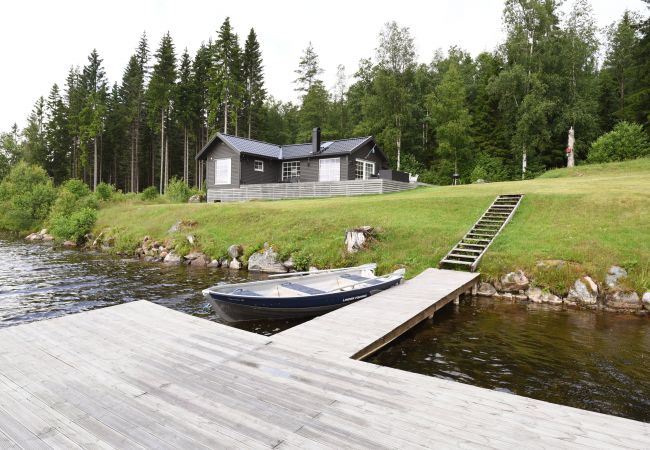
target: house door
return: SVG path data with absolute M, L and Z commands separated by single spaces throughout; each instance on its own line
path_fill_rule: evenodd
M 329 158 L 325 159 L 319 159 L 319 181 L 340 181 L 340 158 Z
M 224 185 L 231 184 L 231 158 L 221 158 L 215 160 L 215 185 Z

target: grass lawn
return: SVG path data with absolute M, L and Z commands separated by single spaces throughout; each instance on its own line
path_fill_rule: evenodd
M 382 273 L 402 264 L 408 268 L 407 276 L 411 277 L 428 267 L 435 267 L 441 258 L 463 235 L 498 194 L 515 193 L 526 194 L 517 213 L 485 255 L 479 268 L 486 280 L 519 268 L 532 276 L 534 282 L 562 295 L 579 275 L 586 273 L 602 282 L 608 267 L 614 263 L 625 267 L 629 273 L 627 283 L 638 291 L 650 290 L 650 158 L 626 162 L 587 166 L 551 171 L 534 180 L 448 187 L 428 187 L 395 194 L 327 199 L 312 199 L 216 204 L 148 204 L 137 200 L 109 203 L 100 210 L 96 231 L 113 228 L 118 248 L 131 250 L 146 234 L 158 239 L 168 238 L 167 231 L 178 219 L 197 221 L 192 233 L 198 238 L 198 248 L 213 257 L 225 255 L 228 245 L 241 243 L 251 252 L 269 241 L 284 255 L 292 254 L 319 267 L 343 266 L 373 261 L 377 262 Z M 353 256 L 346 255 L 342 249 L 345 229 L 371 224 L 380 229 L 379 240 L 367 250 Z M 537 269 L 537 262 L 543 259 L 560 259 L 573 262 L 560 269 Z M 184 241 L 184 235 L 176 237 L 178 242 Z M 185 243 L 182 250 L 190 250 Z

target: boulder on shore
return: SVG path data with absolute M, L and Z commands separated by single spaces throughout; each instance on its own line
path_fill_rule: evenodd
M 180 255 L 178 255 L 172 252 L 170 252 L 164 257 L 163 262 L 166 264 L 173 265 L 177 265 L 181 264 L 182 259 Z
M 535 287 L 531 287 L 525 292 L 529 300 L 534 303 L 538 303 L 561 304 L 563 300 L 559 297 L 549 292 L 544 292 L 541 288 Z
M 517 269 L 517 271 L 508 273 L 501 278 L 500 283 L 500 290 L 507 292 L 514 292 L 523 291 L 529 288 L 529 281 L 523 271 Z
M 210 263 L 210 259 L 205 255 L 201 254 L 195 258 L 191 260 L 190 265 L 193 267 L 205 267 Z
M 243 252 L 243 247 L 238 244 L 234 244 L 230 246 L 229 247 L 227 251 L 228 255 L 233 259 L 237 259 L 242 256 Z
M 242 267 L 242 263 L 236 259 L 234 259 L 230 262 L 228 267 L 233 270 L 240 270 Z
M 626 277 L 628 275 L 625 269 L 619 266 L 612 266 L 608 269 L 608 273 L 606 276 L 605 282 L 608 287 L 612 289 L 619 287 L 619 280 Z
M 585 276 L 577 280 L 576 280 L 567 297 L 567 301 L 583 305 L 594 305 L 597 303 L 598 293 L 598 287 L 591 277 Z
M 214 259 L 207 265 L 207 267 L 212 268 L 217 268 L 221 266 L 220 260 Z
M 638 310 L 642 308 L 642 304 L 637 293 L 635 292 L 613 291 L 615 292 L 609 292 L 605 297 L 605 303 L 606 307 L 619 310 L 632 311 Z
M 74 248 L 72 247 L 77 247 L 77 244 L 74 242 L 69 240 L 65 240 L 62 245 L 65 247 Z
M 478 289 L 477 294 L 480 296 L 494 296 L 498 293 L 496 289 L 492 284 L 484 282 L 481 282 Z
M 650 292 L 647 292 L 643 295 L 642 299 L 642 303 L 645 309 L 650 310 Z
M 253 253 L 248 260 L 248 271 L 256 271 L 274 273 L 282 273 L 287 272 L 287 268 L 278 259 L 278 255 L 271 246 L 265 246 L 264 251 Z

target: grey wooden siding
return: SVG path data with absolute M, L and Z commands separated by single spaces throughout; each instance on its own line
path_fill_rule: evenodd
M 249 155 L 243 154 L 245 155 L 241 155 L 241 172 L 240 181 L 242 185 L 251 184 L 276 183 L 281 181 L 281 161 L 263 158 L 262 157 Z M 264 172 L 254 171 L 254 162 L 256 159 L 264 162 Z
M 406 183 L 381 179 L 373 179 L 369 180 L 353 180 L 334 182 L 309 182 L 260 184 L 244 185 L 240 188 L 230 189 L 221 187 L 208 189 L 207 198 L 208 202 L 220 201 L 224 202 L 254 200 L 274 200 L 294 198 L 309 198 L 324 197 L 347 196 L 396 192 L 415 188 L 418 184 L 412 183 Z
M 342 181 L 348 180 L 348 155 L 334 155 L 321 158 L 309 158 L 300 160 L 300 172 L 301 170 L 300 182 L 319 182 L 319 160 L 323 159 L 340 158 L 340 168 L 341 172 L 340 179 Z M 280 165 L 280 180 L 281 178 L 281 163 Z
M 372 145 L 367 144 L 351 153 L 348 164 L 348 172 L 347 179 L 352 180 L 356 180 L 356 159 L 363 159 L 363 160 L 375 162 L 375 174 L 377 174 L 380 169 L 388 168 L 388 163 L 376 151 L 371 153 Z
M 241 172 L 240 168 L 241 166 L 239 153 L 233 150 L 222 142 L 220 142 L 208 154 L 206 160 L 206 184 L 208 189 L 216 187 L 221 188 L 235 188 L 239 187 L 240 173 Z M 215 160 L 221 158 L 231 158 L 231 184 L 227 185 L 215 185 Z

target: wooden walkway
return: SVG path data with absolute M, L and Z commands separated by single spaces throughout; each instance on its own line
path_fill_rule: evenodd
M 434 269 L 430 268 L 399 286 L 377 294 L 366 300 L 361 301 L 332 312 L 275 335 L 274 342 L 282 342 L 316 355 L 329 354 L 347 358 L 362 359 L 398 337 L 422 321 L 433 316 L 436 311 L 465 293 L 469 293 L 478 282 L 480 274 L 476 273 Z
M 148 302 L 141 301 L 0 330 L 0 448 L 46 449 L 53 448 L 178 449 L 201 448 L 514 448 L 650 448 L 650 425 L 370 364 L 343 356 L 363 349 L 374 338 L 366 334 L 363 320 L 375 322 L 381 333 L 391 333 L 391 328 L 404 322 L 405 315 L 388 322 L 383 320 L 392 311 L 376 311 L 373 315 L 350 321 L 358 332 L 319 337 L 313 334 L 302 345 L 289 331 L 268 338 L 180 313 Z M 401 299 L 419 309 L 426 305 L 425 299 Z M 312 322 L 326 332 L 328 321 L 323 318 Z M 344 309 L 356 313 L 368 300 Z M 420 277 L 400 288 L 400 296 L 411 294 L 407 287 Z M 339 352 L 323 351 L 328 346 L 346 346 Z

